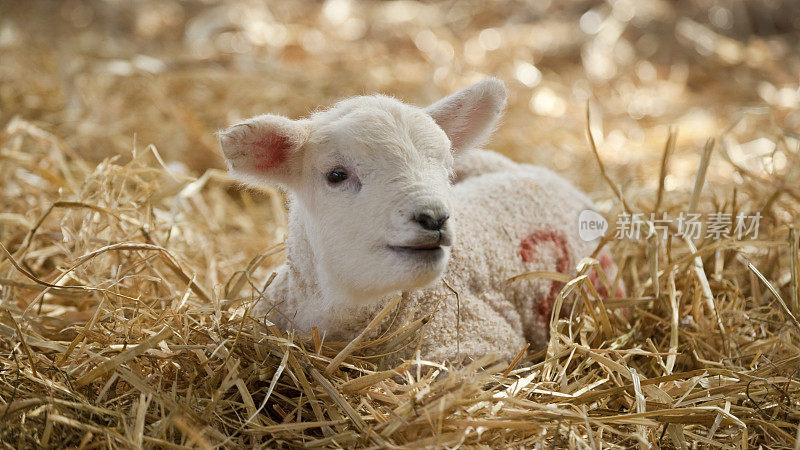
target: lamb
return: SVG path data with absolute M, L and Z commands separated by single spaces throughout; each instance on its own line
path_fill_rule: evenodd
M 516 163 L 502 155 L 479 148 L 496 126 L 507 101 L 503 82 L 490 77 L 422 109 L 383 95 L 353 97 L 297 121 L 277 115 L 259 115 L 219 132 L 220 145 L 232 175 L 244 182 L 277 184 L 289 193 L 289 230 L 286 260 L 267 289 L 258 310 L 284 329 L 307 333 L 315 326 L 330 339 L 350 340 L 357 335 L 395 294 L 402 295 L 395 315 L 381 323 L 380 333 L 428 315 L 430 319 L 419 330 L 418 350 L 423 358 L 436 361 L 461 361 L 492 353 L 509 360 L 530 342 L 534 348 L 546 345 L 554 300 L 561 285 L 550 280 L 532 279 L 508 282 L 510 277 L 532 271 L 572 272 L 581 259 L 591 254 L 598 242 L 585 242 L 578 237 L 578 214 L 593 207 L 592 202 L 568 182 L 545 168 Z M 606 252 L 599 259 L 612 278 L 615 268 Z

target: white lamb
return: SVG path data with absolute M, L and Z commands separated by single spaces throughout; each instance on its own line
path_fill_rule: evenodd
M 261 312 L 271 311 L 271 319 L 283 328 L 308 333 L 314 325 L 329 338 L 348 340 L 356 336 L 393 295 L 402 292 L 398 314 L 382 324 L 383 332 L 433 312 L 417 341 L 423 358 L 442 361 L 477 357 L 493 352 L 510 359 L 529 342 L 534 348 L 546 345 L 553 302 L 561 284 L 541 279 L 507 282 L 510 277 L 532 271 L 572 272 L 578 262 L 594 250 L 598 242 L 583 242 L 578 235 L 578 214 L 593 207 L 591 201 L 569 183 L 545 168 L 518 164 L 494 152 L 477 149 L 493 131 L 505 105 L 505 88 L 501 81 L 489 78 L 421 109 L 381 95 L 350 98 L 305 119 L 293 120 L 278 115 L 261 115 L 231 126 L 218 135 L 230 171 L 245 183 L 276 183 L 290 193 L 287 258 L 265 293 L 270 302 L 260 301 Z M 606 253 L 601 258 L 602 265 L 613 274 L 615 267 Z

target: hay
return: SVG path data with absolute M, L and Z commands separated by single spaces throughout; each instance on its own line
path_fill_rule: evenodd
M 487 357 L 461 368 L 420 361 L 387 368 L 380 355 L 409 341 L 395 335 L 368 342 L 342 343 L 325 341 L 324 336 L 291 336 L 251 314 L 270 272 L 280 261 L 280 247 L 243 253 L 253 235 L 278 232 L 281 224 L 263 218 L 280 216 L 280 202 L 254 202 L 252 196 L 277 194 L 234 190 L 231 181 L 213 169 L 198 179 L 172 175 L 162 166 L 155 147 L 135 151 L 127 163 L 113 157 L 94 167 L 74 154 L 65 143 L 30 123 L 15 119 L 0 136 L 0 174 L 3 180 L 0 215 L 2 308 L 0 319 L 0 439 L 7 448 L 40 446 L 205 448 L 251 446 L 425 447 L 481 443 L 495 447 L 545 445 L 557 447 L 703 446 L 727 448 L 791 447 L 796 439 L 800 414 L 800 325 L 797 321 L 797 239 L 781 212 L 798 211 L 794 187 L 780 179 L 769 180 L 779 190 L 756 241 L 703 241 L 697 247 L 673 237 L 655 243 L 618 241 L 615 249 L 632 296 L 625 299 L 602 298 L 584 276 L 592 261 L 564 286 L 562 297 L 577 304 L 569 320 L 555 320 L 549 347 L 506 363 Z M 726 207 L 730 211 L 763 198 L 763 180 L 745 180 Z M 664 196 L 660 210 L 675 212 L 685 207 L 688 195 L 681 200 Z M 797 142 L 781 147 L 793 168 L 800 164 Z M 654 199 L 628 193 L 630 208 L 642 208 Z M 697 209 L 713 210 L 712 196 L 703 195 Z

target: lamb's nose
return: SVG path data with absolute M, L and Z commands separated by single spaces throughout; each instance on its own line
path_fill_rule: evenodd
M 418 213 L 415 217 L 415 221 L 419 223 L 424 229 L 433 231 L 437 231 L 441 229 L 449 218 L 449 214 L 443 214 L 436 217 L 433 216 L 427 212 Z

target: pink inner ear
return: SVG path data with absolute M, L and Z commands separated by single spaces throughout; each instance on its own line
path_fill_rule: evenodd
M 291 147 L 291 143 L 287 137 L 277 134 L 270 134 L 250 144 L 256 148 L 254 155 L 255 160 L 254 167 L 260 171 L 267 171 L 283 164 L 288 159 L 288 151 Z

